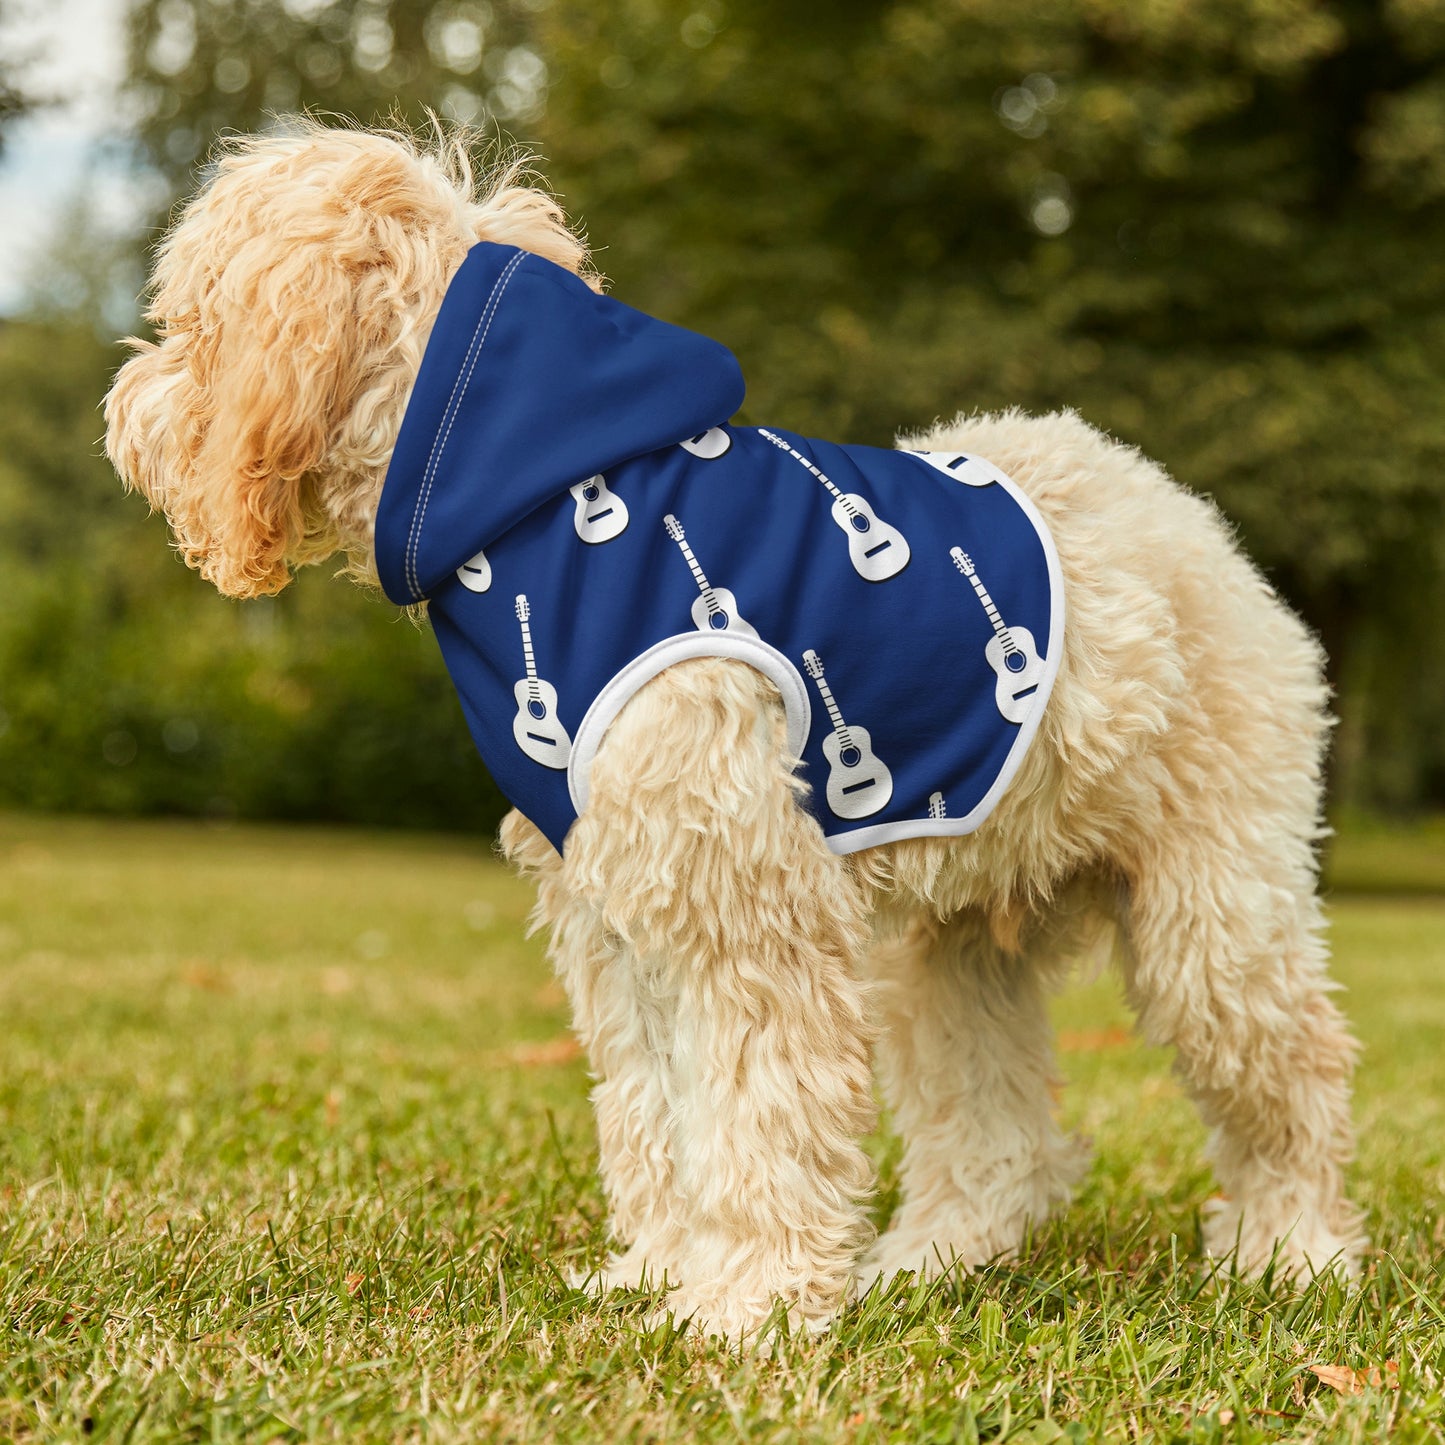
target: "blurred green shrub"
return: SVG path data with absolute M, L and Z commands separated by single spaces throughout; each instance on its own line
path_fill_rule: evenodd
M 241 605 L 187 597 L 181 610 L 152 611 L 126 606 L 120 613 L 79 567 L 67 566 L 24 587 L 0 629 L 0 804 L 108 813 L 175 813 L 399 824 L 489 832 L 506 808 L 472 748 L 455 699 L 430 639 L 403 620 L 383 621 L 381 605 L 309 575 L 282 599 Z
M 0 325 L 0 572 L 5 584 L 0 619 L 0 805 L 118 813 L 175 813 L 326 819 L 491 831 L 506 807 L 475 753 L 433 640 L 388 605 L 313 570 L 278 598 L 243 604 L 225 601 L 183 567 L 169 547 L 163 523 L 122 491 L 100 449 L 98 404 L 117 353 L 84 328 L 53 321 Z
M 746 417 L 874 444 L 962 409 L 1072 406 L 1217 499 L 1272 582 L 1323 636 L 1337 694 L 1336 797 L 1349 805 L 1403 809 L 1445 802 L 1445 318 L 1445 26 L 1439 5 L 1381 0 L 1160 0 L 1147 6 L 1048 0 L 466 0 L 140 0 L 133 6 L 129 95 L 143 161 L 181 195 L 220 129 L 252 129 L 296 105 L 420 123 L 424 104 L 530 138 L 622 299 L 727 342 L 750 378 Z M 455 792 L 481 818 L 500 809 L 473 758 L 431 642 L 377 604 L 310 576 L 270 605 L 225 605 L 179 567 L 95 454 L 96 406 L 115 360 L 80 323 L 58 317 L 0 328 L 0 552 L 8 603 L 0 622 L 0 800 L 457 823 Z

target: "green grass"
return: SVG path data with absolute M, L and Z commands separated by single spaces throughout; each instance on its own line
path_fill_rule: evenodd
M 1198 1259 L 1198 1208 L 1213 1186 L 1200 1162 L 1202 1132 L 1159 1055 L 1127 1039 L 1128 1016 L 1108 982 L 1073 991 L 1059 1002 L 1067 1121 L 1095 1137 L 1097 1162 L 1074 1207 L 1035 1237 L 1017 1266 L 865 1301 L 819 1342 L 784 1342 L 769 1360 L 642 1328 L 643 1296 L 596 1302 L 568 1287 L 567 1271 L 603 1248 L 585 1071 L 565 1053 L 566 1008 L 535 943 L 521 938 L 530 895 L 475 842 L 402 836 L 0 817 L 0 1440 L 687 1440 L 692 1441 L 1441 1440 L 1445 1406 L 1442 1197 L 1445 1192 L 1445 899 L 1333 898 L 1338 972 L 1365 1049 L 1357 1087 L 1361 1149 L 1353 1180 L 1376 1242 L 1362 1288 L 1268 1289 L 1216 1281 Z M 1312 1364 L 1383 1369 L 1398 1385 L 1344 1398 L 1317 1381 Z M 881 1142 L 886 1202 L 893 1152 Z
M 1339 820 L 1328 850 L 1325 877 L 1326 886 L 1340 891 L 1398 895 L 1445 894 L 1445 816 L 1426 817 L 1409 823 L 1389 822 L 1363 815 L 1351 815 Z

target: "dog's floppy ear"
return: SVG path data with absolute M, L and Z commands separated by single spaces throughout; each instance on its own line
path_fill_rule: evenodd
M 434 152 L 423 152 L 408 138 L 297 121 L 288 132 L 223 142 L 212 180 L 187 206 L 157 255 L 149 318 L 157 327 L 158 343 L 133 342 L 136 353 L 121 370 L 106 402 L 108 452 L 124 480 L 166 513 L 184 559 L 228 596 L 249 597 L 281 590 L 294 566 L 346 551 L 356 576 L 370 575 L 371 526 L 382 478 L 430 327 L 450 279 L 477 238 L 514 243 L 582 273 L 594 285 L 583 246 L 550 196 L 524 184 L 527 163 L 519 157 L 478 188 L 463 143 L 439 130 Z
M 365 347 L 358 305 L 356 269 L 320 241 L 257 237 L 193 292 L 194 303 L 168 315 L 166 285 L 158 292 L 155 308 L 164 319 L 160 345 L 137 343 L 138 353 L 123 367 L 107 401 L 107 448 L 121 475 L 166 512 L 184 559 L 226 595 L 248 597 L 277 592 L 291 579 L 288 561 L 308 560 L 307 476 L 322 464 L 353 369 Z
M 224 593 L 246 597 L 278 591 L 290 580 L 288 561 L 308 561 L 307 479 L 326 459 L 329 443 L 354 390 L 351 380 L 367 350 L 360 268 L 321 240 L 274 247 L 274 253 L 231 268 L 216 300 L 214 324 L 193 344 L 191 368 L 204 392 L 216 398 L 193 460 L 197 483 L 213 505 L 197 556 L 186 558 Z
M 228 143 L 212 181 L 189 205 L 157 254 L 149 318 L 158 326 L 159 344 L 134 343 L 137 353 L 121 370 L 107 400 L 107 450 L 124 479 L 166 512 L 183 558 L 225 594 L 245 598 L 279 591 L 290 580 L 290 568 L 356 545 L 358 537 L 337 534 L 338 494 L 355 475 L 380 476 L 423 337 L 417 334 L 424 297 L 438 296 L 466 248 L 456 220 L 459 198 L 416 155 L 389 138 L 311 125 L 295 136 L 245 138 Z

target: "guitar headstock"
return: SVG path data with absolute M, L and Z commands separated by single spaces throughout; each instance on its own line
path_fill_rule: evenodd
M 664 524 L 669 535 L 674 541 L 681 542 L 686 538 L 682 525 L 673 514 L 667 514 L 664 519 Z
M 530 610 L 528 600 L 525 594 L 519 594 L 516 598 L 515 604 L 516 614 L 519 622 L 525 623 L 529 620 Z
M 966 577 L 972 578 L 975 574 L 975 568 L 969 556 L 959 548 L 955 546 L 951 550 L 950 554 L 959 571 Z
M 822 680 L 824 673 L 823 666 L 815 651 L 809 649 L 802 655 L 805 668 L 815 680 Z

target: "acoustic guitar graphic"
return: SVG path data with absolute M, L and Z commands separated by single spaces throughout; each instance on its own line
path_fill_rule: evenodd
M 574 526 L 577 535 L 584 543 L 598 544 L 610 541 L 625 531 L 629 520 L 628 510 L 624 502 L 609 489 L 603 476 L 598 474 L 568 488 L 576 503 Z
M 674 515 L 668 514 L 664 519 L 666 530 L 680 548 L 698 586 L 701 594 L 691 605 L 691 615 L 695 628 L 700 631 L 726 631 L 743 636 L 758 637 L 756 630 L 741 617 L 735 596 L 729 589 L 713 587 L 697 561 L 687 541 L 683 527 Z
M 825 677 L 823 665 L 815 652 L 810 649 L 803 654 L 805 668 L 815 681 L 829 714 L 834 732 L 822 739 L 822 749 L 830 770 L 825 789 L 828 806 L 837 817 L 852 820 L 868 817 L 885 807 L 893 793 L 892 773 L 873 752 L 871 736 L 866 729 L 845 723 Z
M 832 518 L 846 536 L 850 561 L 856 572 L 868 582 L 881 582 L 897 575 L 908 565 L 911 554 L 907 540 L 897 529 L 880 520 L 867 500 L 857 493 L 844 493 L 816 465 L 781 438 L 766 429 L 759 428 L 760 434 L 781 449 L 787 452 L 819 480 L 834 499 L 831 511 Z
M 518 710 L 513 722 L 514 738 L 519 748 L 532 760 L 552 769 L 566 769 L 570 756 L 571 738 L 556 716 L 557 692 L 553 685 L 537 676 L 529 625 L 530 609 L 526 594 L 516 596 L 515 608 L 521 631 L 527 676 L 515 683 L 514 694 Z
M 492 569 L 484 551 L 479 550 L 476 554 L 456 570 L 456 575 L 464 587 L 475 593 L 484 593 L 490 588 L 492 581 Z
M 983 487 L 995 484 L 1002 476 L 992 464 L 969 454 L 906 449 L 913 455 L 946 475 L 973 487 Z
M 928 816 L 932 819 L 943 819 L 947 817 L 947 812 L 945 800 L 941 791 L 936 791 L 930 795 L 928 810 Z
M 1047 663 L 1039 656 L 1035 640 L 1029 630 L 1020 626 L 1011 627 L 1005 624 L 968 555 L 955 545 L 949 552 L 959 571 L 970 581 L 986 612 L 995 634 L 986 645 L 985 658 L 997 675 L 996 704 L 1001 716 L 1013 723 L 1021 723 L 1029 711 L 1030 701 L 1044 674 Z
M 684 440 L 678 444 L 692 454 L 700 458 L 710 460 L 723 456 L 731 447 L 731 436 L 722 427 L 714 427 L 705 432 Z

